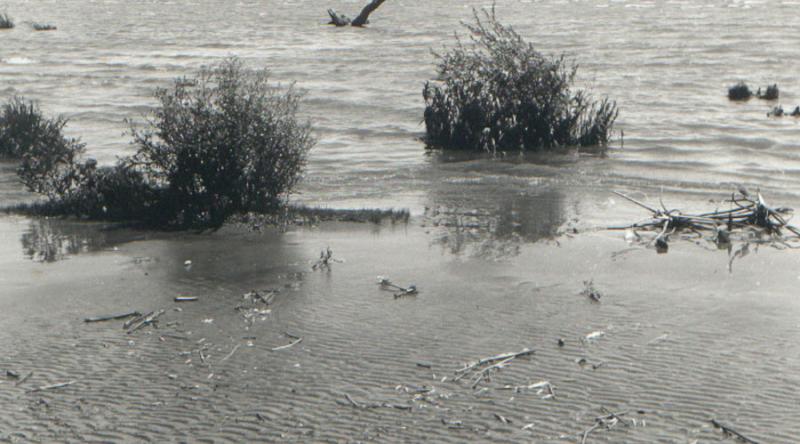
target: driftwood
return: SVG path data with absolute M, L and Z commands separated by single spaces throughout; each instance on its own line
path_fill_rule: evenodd
M 110 320 L 114 320 L 123 319 L 134 316 L 141 316 L 141 313 L 137 311 L 133 311 L 131 312 L 119 314 L 109 315 L 85 318 L 83 322 L 89 323 L 106 321 Z
M 377 403 L 360 403 L 353 399 L 349 394 L 345 393 L 345 397 L 348 402 L 348 404 L 353 407 L 361 409 L 378 408 L 391 408 L 401 410 L 412 410 L 412 406 L 407 405 L 403 404 L 397 404 L 385 402 Z
M 712 233 L 709 239 L 719 247 L 730 246 L 731 234 L 735 232 L 745 235 L 754 233 L 769 235 L 769 241 L 784 247 L 791 247 L 787 241 L 800 241 L 800 229 L 788 224 L 788 218 L 793 209 L 782 207 L 770 207 L 760 193 L 754 196 L 741 186 L 737 193 L 732 193 L 730 199 L 722 201 L 730 207 L 724 210 L 717 209 L 713 211 L 696 214 L 684 214 L 676 209 L 669 209 L 660 201 L 661 208 L 655 208 L 619 192 L 614 193 L 632 203 L 645 209 L 651 213 L 651 218 L 626 226 L 608 228 L 613 229 L 633 230 L 631 238 L 642 239 L 635 230 L 649 231 L 657 234 L 650 243 L 654 243 L 658 252 L 667 252 L 669 236 L 675 233 L 687 233 L 702 236 L 703 233 Z M 783 235 L 785 230 L 790 235 Z
M 378 276 L 378 282 L 382 290 L 391 290 L 389 291 L 399 290 L 399 292 L 394 294 L 395 299 L 405 296 L 414 296 L 418 294 L 418 290 L 415 284 L 412 284 L 407 287 L 402 287 L 397 285 L 393 283 L 387 278 L 382 276 Z
M 519 352 L 507 353 L 480 359 L 477 361 L 467 364 L 462 368 L 455 371 L 456 375 L 453 379 L 454 383 L 469 375 L 476 375 L 471 386 L 474 390 L 483 380 L 487 380 L 491 372 L 503 368 L 508 365 L 516 358 L 533 354 L 534 350 L 526 348 Z
M 24 383 L 33 375 L 33 371 L 29 371 L 23 378 L 17 381 L 15 385 L 18 386 L 19 386 Z
M 288 344 L 282 346 L 276 347 L 271 349 L 271 351 L 277 351 L 290 348 L 299 343 L 303 340 L 303 338 L 291 334 L 287 332 L 284 332 L 285 335 L 290 338 L 294 339 L 294 341 Z
M 363 8 L 361 12 L 356 18 L 352 20 L 344 14 L 341 14 L 332 9 L 328 9 L 328 13 L 331 19 L 329 23 L 339 27 L 351 25 L 357 27 L 362 27 L 370 22 L 368 20 L 369 15 L 377 9 L 386 0 L 373 0 Z
M 220 362 L 226 361 L 228 359 L 241 347 L 241 344 L 237 344 L 231 351 L 230 353 L 223 358 L 222 358 Z
M 745 436 L 729 427 L 724 425 L 720 423 L 714 419 L 709 420 L 715 427 L 720 429 L 723 433 L 734 436 L 739 440 L 746 443 L 751 444 L 758 444 L 757 442 Z
M 151 312 L 142 319 L 134 324 L 127 332 L 127 334 L 131 334 L 136 331 L 145 326 L 153 324 L 157 319 L 159 317 L 165 313 L 165 310 L 162 309 L 156 312 Z
M 42 386 L 28 390 L 26 391 L 29 393 L 61 388 L 71 385 L 78 382 L 74 380 L 66 382 L 54 384 L 50 385 Z

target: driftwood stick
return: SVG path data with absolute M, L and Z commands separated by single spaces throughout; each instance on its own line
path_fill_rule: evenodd
M 133 318 L 127 321 L 123 324 L 123 329 L 128 330 L 132 324 L 133 325 L 135 323 L 140 321 L 146 317 L 150 316 L 154 313 L 151 311 L 144 315 L 140 315 Z
M 28 390 L 27 389 L 27 393 L 31 393 L 36 392 L 48 390 L 62 388 L 73 384 L 77 382 L 76 380 L 72 380 L 67 382 L 54 384 L 50 385 L 42 386 Z
M 123 319 L 133 316 L 141 316 L 141 313 L 137 311 L 134 311 L 125 313 L 93 317 L 85 318 L 83 322 L 89 323 L 106 321 L 110 320 L 114 320 Z
M 353 399 L 349 394 L 345 394 L 346 399 L 355 407 L 358 408 L 362 408 L 362 406 Z
M 464 374 L 465 374 L 481 366 L 495 362 L 505 360 L 509 358 L 515 358 L 530 355 L 536 352 L 532 349 L 526 348 L 519 352 L 506 353 L 481 359 L 465 366 L 464 368 L 456 370 L 456 374 L 462 375 L 453 379 L 456 381 L 462 378 Z
M 222 358 L 220 362 L 223 362 L 230 358 L 241 346 L 241 344 L 237 344 L 231 351 L 230 353 L 223 358 Z
M 715 419 L 711 419 L 710 422 L 717 428 L 721 429 L 724 433 L 735 436 L 735 437 L 744 442 L 750 444 L 758 444 L 757 442 L 745 436 L 729 427 L 724 425 L 720 423 Z
M 154 323 L 157 319 L 159 317 L 165 313 L 165 310 L 162 309 L 157 312 L 153 313 L 153 312 L 142 320 L 129 329 L 127 333 L 130 334 L 147 325 Z
M 474 389 L 479 385 L 482 380 L 488 376 L 489 372 L 495 369 L 499 369 L 504 367 L 509 364 L 516 357 L 510 357 L 506 359 L 484 368 L 477 373 L 479 373 L 477 377 L 473 382 L 471 388 Z
M 615 194 L 641 207 L 646 209 L 654 214 L 661 214 L 661 212 L 645 204 L 626 195 L 620 192 L 615 191 L 611 191 Z
M 298 337 L 297 339 L 290 343 L 282 346 L 276 347 L 271 349 L 271 351 L 277 351 L 290 348 L 299 343 L 304 339 Z

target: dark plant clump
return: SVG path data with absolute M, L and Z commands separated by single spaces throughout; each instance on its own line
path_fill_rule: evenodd
M 10 29 L 14 28 L 15 25 L 13 21 L 7 14 L 8 13 L 0 13 L 0 29 Z
M 159 192 L 162 206 L 169 216 L 172 224 L 178 227 L 219 227 L 230 216 L 237 213 L 275 211 L 298 180 L 308 152 L 315 142 L 311 135 L 309 123 L 297 121 L 296 114 L 301 96 L 292 86 L 282 91 L 268 84 L 268 72 L 246 70 L 238 59 L 230 58 L 209 69 L 204 69 L 196 79 L 180 79 L 169 89 L 160 89 L 155 93 L 160 105 L 151 116 L 145 129 L 133 129 L 134 143 L 139 149 L 130 162 Z
M 728 98 L 735 101 L 746 100 L 750 99 L 753 95 L 751 91 L 745 82 L 741 81 L 728 89 Z
M 36 31 L 48 31 L 57 30 L 57 28 L 55 25 L 44 23 L 33 23 L 32 28 Z
M 52 119 L 45 117 L 35 102 L 26 100 L 20 97 L 14 97 L 0 108 L 0 158 L 21 159 L 26 153 L 41 153 L 50 150 L 52 160 L 57 161 L 74 150 L 78 155 L 83 147 L 75 141 L 67 138 L 63 135 L 63 128 L 67 122 L 64 118 L 59 117 Z
M 495 151 L 523 151 L 544 150 L 567 146 L 607 146 L 618 111 L 615 102 L 605 99 L 596 102 L 585 90 L 572 90 L 578 66 L 562 55 L 550 57 L 538 52 L 531 43 L 527 43 L 511 28 L 498 23 L 493 9 L 482 18 L 474 10 L 475 24 L 465 25 L 471 36 L 472 44 L 468 46 L 459 41 L 456 47 L 441 55 L 437 54 L 439 61 L 437 82 L 427 82 L 422 91 L 426 106 L 424 117 L 427 132 L 426 141 L 429 146 L 455 149 Z
M 761 89 L 758 90 L 757 95 L 760 99 L 769 100 L 777 100 L 779 97 L 779 89 L 776 83 L 767 87 L 765 92 L 762 95 Z
M 178 79 L 170 89 L 159 89 L 155 94 L 160 103 L 142 129 L 133 129 L 134 144 L 139 148 L 134 156 L 121 160 L 114 167 L 97 167 L 95 160 L 79 161 L 84 146 L 60 135 L 65 120 L 48 121 L 39 142 L 26 144 L 23 150 L 13 138 L 9 144 L 22 159 L 18 174 L 29 189 L 47 196 L 48 202 L 17 209 L 28 213 L 73 215 L 96 219 L 137 221 L 162 227 L 181 228 L 218 228 L 233 214 L 273 212 L 281 207 L 285 197 L 298 180 L 308 151 L 314 143 L 308 123 L 298 121 L 296 113 L 301 95 L 292 88 L 282 90 L 268 84 L 267 72 L 246 70 L 238 59 L 231 58 L 201 72 L 196 79 Z M 38 116 L 38 109 L 18 99 L 9 105 L 23 117 Z

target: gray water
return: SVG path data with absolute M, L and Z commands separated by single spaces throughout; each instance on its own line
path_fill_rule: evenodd
M 318 140 L 297 199 L 355 206 L 402 206 L 421 211 L 428 187 L 462 177 L 464 169 L 443 167 L 442 155 L 426 155 L 419 138 L 423 133 L 421 87 L 435 75 L 435 59 L 431 51 L 454 43 L 453 32 L 462 32 L 459 22 L 471 19 L 471 8 L 487 7 L 488 1 L 390 1 L 380 8 L 367 29 L 337 29 L 326 25 L 327 7 L 354 14 L 362 2 L 218 1 L 11 1 L 2 6 L 19 24 L 14 30 L 0 32 L 0 99 L 21 95 L 39 100 L 46 111 L 70 117 L 68 132 L 88 143 L 88 154 L 106 163 L 133 151 L 125 119 L 138 119 L 154 105 L 153 90 L 228 55 L 237 55 L 254 67 L 269 67 L 276 82 L 294 82 L 307 93 L 303 116 L 312 120 Z M 618 101 L 621 112 L 616 130 L 624 130 L 624 149 L 613 149 L 605 159 L 565 157 L 555 169 L 531 162 L 518 163 L 511 174 L 496 162 L 467 162 L 471 170 L 493 175 L 521 177 L 537 185 L 556 182 L 574 185 L 727 192 L 738 182 L 794 198 L 800 194 L 798 152 L 799 118 L 767 118 L 765 112 L 778 103 L 787 108 L 800 104 L 800 59 L 798 2 L 784 1 L 576 1 L 499 1 L 496 15 L 547 53 L 566 53 L 581 65 L 579 82 L 600 97 L 606 95 Z M 782 96 L 775 104 L 754 99 L 746 103 L 729 103 L 725 89 L 740 79 L 754 87 L 778 83 Z M 56 32 L 32 32 L 30 22 L 48 22 L 59 26 Z
M 593 433 L 588 442 L 730 442 L 708 423 L 713 416 L 761 442 L 795 442 L 799 433 L 797 377 L 800 366 L 796 252 L 755 245 L 735 262 L 708 242 L 673 242 L 667 255 L 625 244 L 620 233 L 601 229 L 607 224 L 634 221 L 645 214 L 609 193 L 615 189 L 687 209 L 705 208 L 740 184 L 761 190 L 776 205 L 800 205 L 800 119 L 766 117 L 771 105 L 800 106 L 798 2 L 498 1 L 496 14 L 547 53 L 565 52 L 581 64 L 580 85 L 617 100 L 621 111 L 617 127 L 626 134 L 606 155 L 502 156 L 497 158 L 424 152 L 421 85 L 436 74 L 432 49 L 448 45 L 479 1 L 387 1 L 374 15 L 369 29 L 336 29 L 325 25 L 327 7 L 354 14 L 362 1 L 291 2 L 159 1 L 116 2 L 11 0 L 1 5 L 18 23 L 17 29 L 0 32 L 0 100 L 17 94 L 39 100 L 45 112 L 69 116 L 68 133 L 87 142 L 88 154 L 107 164 L 131 152 L 125 119 L 138 119 L 154 105 L 153 89 L 233 54 L 255 67 L 269 66 L 277 83 L 295 82 L 308 94 L 301 113 L 312 121 L 319 140 L 294 200 L 315 204 L 354 207 L 408 207 L 415 215 L 409 225 L 340 225 L 251 233 L 230 227 L 214 234 L 166 233 L 110 228 L 106 224 L 0 215 L 0 367 L 36 373 L 25 386 L 0 379 L 0 441 L 134 441 L 195 440 L 337 442 L 360 439 L 375 442 L 578 442 L 601 408 L 644 411 L 637 426 Z M 498 373 L 485 392 L 443 379 L 465 361 L 530 346 L 538 353 Z M 167 308 L 163 329 L 126 335 L 116 323 L 83 324 L 82 317 L 122 311 Z M 233 307 L 253 288 L 279 288 L 277 300 L 265 317 L 249 327 Z M 781 100 L 729 103 L 726 88 L 740 79 L 756 87 L 778 82 Z M 31 200 L 15 179 L 13 164 L 0 164 L 0 203 Z M 504 384 L 527 384 L 543 379 L 558 385 L 557 401 L 499 390 Z M 376 274 L 421 287 L 418 297 L 395 299 L 374 284 Z M 364 402 L 389 401 L 413 407 L 412 412 L 352 408 L 344 399 L 345 392 Z M 327 272 L 312 271 L 310 265 L 326 245 L 342 260 Z M 403 384 L 434 386 L 441 398 L 414 400 Z M 29 394 L 24 389 L 74 379 L 79 382 L 64 390 Z M 590 278 L 604 294 L 596 305 L 579 293 Z M 301 345 L 277 353 L 270 350 L 286 343 L 285 330 L 305 337 Z M 182 354 L 205 341 L 211 364 Z M 175 307 L 172 297 L 179 294 L 200 296 L 198 304 Z M 33 32 L 30 21 L 57 24 L 56 32 Z M 188 336 L 191 342 L 158 337 L 166 332 Z M 587 333 L 605 331 L 599 342 L 585 341 Z M 222 360 L 237 344 L 243 345 L 231 359 Z M 514 421 L 499 423 L 494 413 Z

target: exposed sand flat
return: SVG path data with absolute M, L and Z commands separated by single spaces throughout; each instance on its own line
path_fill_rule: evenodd
M 746 257 L 728 274 L 726 253 L 677 242 L 666 256 L 640 248 L 612 257 L 612 253 L 628 248 L 619 234 L 602 232 L 528 244 L 497 262 L 478 255 L 455 254 L 416 219 L 409 226 L 381 227 L 337 224 L 285 233 L 252 234 L 229 230 L 210 235 L 170 235 L 87 228 L 78 236 L 68 222 L 51 222 L 49 233 L 71 233 L 76 242 L 92 247 L 45 264 L 24 258 L 22 249 L 2 253 L 0 309 L 0 369 L 33 374 L 20 386 L 12 379 L 0 379 L 0 439 L 4 441 L 65 442 L 103 441 L 374 442 L 420 441 L 577 442 L 604 406 L 613 411 L 631 410 L 638 426 L 593 431 L 586 442 L 705 442 L 723 439 L 708 420 L 714 418 L 759 442 L 792 442 L 800 433 L 796 406 L 800 404 L 800 347 L 798 343 L 800 305 L 795 294 L 798 256 L 766 248 Z M 472 391 L 472 380 L 446 381 L 465 361 L 535 347 L 533 357 L 517 359 Z M 85 324 L 83 317 L 137 310 L 142 312 L 165 309 L 157 330 L 149 326 L 129 335 L 121 327 L 125 320 Z M 249 289 L 278 289 L 272 304 L 253 316 L 251 326 L 235 308 Z M 376 284 L 380 274 L 401 285 L 418 284 L 420 294 L 396 299 Z M 0 218 L 0 236 L 19 239 L 31 226 L 24 218 Z M 556 399 L 544 399 L 533 390 L 498 390 L 505 385 L 527 385 L 545 380 L 556 386 Z M 330 271 L 311 271 L 311 264 L 327 245 L 340 260 Z M 583 280 L 591 278 L 604 295 L 599 305 L 580 295 Z M 353 408 L 346 396 L 361 404 L 388 403 L 382 408 Z M 71 381 L 69 386 L 30 393 L 25 390 Z M 198 296 L 198 302 L 174 303 L 177 295 Z M 283 331 L 304 339 L 290 348 L 271 350 L 294 342 Z M 584 338 L 597 330 L 605 333 L 590 342 Z M 422 386 L 435 391 L 415 400 Z

